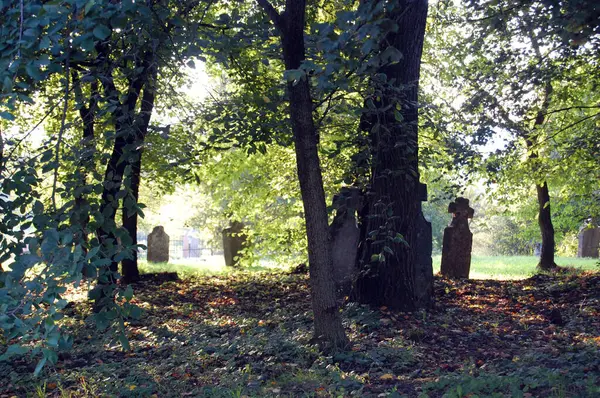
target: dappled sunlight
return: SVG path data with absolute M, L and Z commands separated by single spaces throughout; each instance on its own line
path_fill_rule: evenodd
M 306 275 L 266 272 L 239 272 L 164 282 L 148 280 L 136 284 L 134 301 L 143 309 L 143 318 L 126 322 L 126 333 L 133 350 L 124 353 L 113 333 L 100 332 L 83 318 L 85 303 L 76 303 L 74 321 L 63 325 L 73 333 L 78 345 L 71 354 L 59 363 L 60 372 L 48 381 L 59 384 L 85 377 L 86 388 L 121 394 L 133 391 L 147 391 L 162 395 L 187 392 L 197 395 L 207 394 L 211 386 L 265 396 L 275 396 L 285 392 L 293 395 L 308 392 L 317 396 L 344 395 L 359 390 L 361 395 L 378 395 L 395 388 L 413 396 L 425 383 L 470 372 L 485 372 L 525 363 L 533 358 L 542 358 L 536 365 L 544 375 L 558 361 L 568 361 L 569 355 L 577 354 L 577 371 L 600 372 L 594 362 L 585 363 L 589 350 L 597 350 L 600 342 L 599 304 L 600 277 L 595 273 L 544 275 L 521 281 L 459 280 L 435 279 L 437 303 L 433 311 L 401 312 L 349 303 L 343 307 L 344 323 L 352 344 L 349 350 L 328 355 L 319 352 L 312 342 L 312 315 Z M 563 323 L 550 317 L 553 309 L 560 311 Z M 108 388 L 102 380 L 113 380 L 115 370 L 119 380 Z M 22 379 L 29 374 L 14 363 Z

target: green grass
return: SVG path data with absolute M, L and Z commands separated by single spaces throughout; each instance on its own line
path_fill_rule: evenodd
M 535 274 L 538 261 L 538 257 L 532 256 L 473 256 L 471 264 L 470 279 L 491 279 L 504 280 L 525 279 Z M 584 258 L 557 257 L 555 261 L 559 266 L 572 267 L 583 270 L 594 271 L 600 271 L 598 265 L 598 259 Z M 433 257 L 434 274 L 440 271 L 441 256 L 438 255 Z
M 228 274 L 242 271 L 246 272 L 275 271 L 287 270 L 289 268 L 267 263 L 250 267 L 227 267 L 224 263 L 222 256 L 212 256 L 205 261 L 193 262 L 187 262 L 184 260 L 178 260 L 168 263 L 149 263 L 145 261 L 139 261 L 140 273 L 174 272 L 178 272 L 179 276 L 186 277 L 204 275 L 215 275 Z
M 473 256 L 470 274 L 471 279 L 485 279 L 508 280 L 525 279 L 535 274 L 538 258 L 533 256 Z M 287 270 L 287 267 L 266 263 L 259 266 L 238 268 L 226 267 L 223 262 L 221 256 L 215 256 L 204 262 L 186 262 L 182 260 L 171 263 L 160 263 L 156 264 L 140 261 L 140 269 L 142 273 L 161 272 L 176 272 L 183 277 L 202 275 L 214 275 L 234 273 L 242 271 L 246 272 L 275 271 Z M 598 259 L 557 257 L 556 261 L 558 265 L 572 267 L 583 270 L 594 271 L 600 271 L 598 265 Z M 434 273 L 438 273 L 440 269 L 441 256 L 433 256 Z

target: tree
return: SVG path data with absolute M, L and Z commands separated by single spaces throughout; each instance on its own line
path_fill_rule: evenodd
M 309 84 L 309 77 L 303 74 L 296 80 L 288 83 L 287 87 L 290 98 L 290 113 L 292 129 L 294 137 L 298 175 L 305 213 L 311 281 L 312 303 L 314 315 L 315 337 L 325 344 L 337 348 L 344 348 L 349 344 L 343 328 L 336 300 L 332 261 L 328 228 L 328 220 L 318 150 L 318 138 L 313 119 L 313 106 Z M 266 0 L 256 0 L 267 14 L 279 32 L 286 71 L 298 71 L 305 58 L 305 44 L 304 37 L 306 6 L 305 0 L 286 0 L 285 11 L 281 14 Z
M 115 221 L 118 208 L 125 208 L 126 228 L 132 215 L 141 211 L 137 198 L 141 153 L 161 76 L 180 76 L 180 68 L 173 68 L 201 51 L 196 42 L 204 29 L 219 31 L 206 5 L 193 2 L 182 5 L 168 2 L 90 2 L 66 1 L 56 5 L 33 0 L 5 2 L 0 5 L 2 24 L 0 31 L 0 102 L 2 123 L 22 123 L 21 110 L 43 109 L 45 114 L 29 131 L 43 124 L 50 138 L 38 149 L 22 150 L 26 135 L 2 147 L 9 154 L 1 159 L 2 207 L 3 221 L 0 227 L 0 262 L 11 259 L 10 272 L 0 272 L 2 291 L 0 295 L 1 327 L 9 338 L 21 337 L 22 345 L 17 344 L 7 351 L 6 356 L 30 351 L 41 358 L 36 373 L 48 362 L 53 363 L 57 360 L 55 349 L 69 345 L 69 339 L 61 332 L 58 321 L 67 302 L 62 297 L 67 283 L 80 283 L 82 270 L 99 271 L 99 285 L 89 293 L 101 311 L 94 316 L 100 329 L 116 324 L 121 343 L 127 348 L 123 320 L 139 315 L 139 310 L 131 304 L 132 289 L 116 283 L 116 265 L 138 248 L 130 233 Z M 108 166 L 103 174 L 98 172 L 104 165 Z M 42 186 L 49 181 L 50 188 Z
M 560 142 L 562 136 L 575 133 L 575 127 L 596 117 L 594 97 L 588 94 L 577 96 L 569 95 L 567 80 L 582 82 L 590 77 L 596 79 L 597 73 L 585 66 L 597 64 L 597 24 L 584 11 L 582 16 L 571 4 L 532 0 L 516 3 L 467 1 L 465 8 L 439 5 L 448 11 L 446 18 L 460 25 L 470 24 L 473 30 L 467 33 L 462 27 L 447 28 L 454 33 L 451 40 L 446 36 L 438 36 L 443 45 L 436 47 L 446 53 L 444 71 L 439 74 L 446 84 L 462 96 L 462 106 L 457 110 L 455 119 L 465 132 L 471 130 L 473 143 L 485 143 L 490 137 L 500 135 L 510 138 L 508 146 L 486 160 L 490 180 L 514 186 L 529 182 L 535 187 L 538 206 L 537 219 L 542 239 L 542 251 L 539 264 L 540 269 L 554 269 L 555 235 L 551 214 L 549 181 L 555 180 L 553 157 L 566 149 Z M 569 15 L 582 22 L 574 25 L 568 22 Z M 521 155 L 525 155 L 526 161 L 522 160 Z
M 394 6 L 388 5 L 386 16 L 395 23 L 396 28 L 387 34 L 383 40 L 385 51 L 400 53 L 398 61 L 381 67 L 371 82 L 372 90 L 366 101 L 368 110 L 363 119 L 362 127 L 369 132 L 369 150 L 372 156 L 370 182 L 365 197 L 366 203 L 361 217 L 362 241 L 359 257 L 361 271 L 352 294 L 355 301 L 404 310 L 430 307 L 432 303 L 433 285 L 433 275 L 431 261 L 431 225 L 424 219 L 420 202 L 426 198 L 425 187 L 419 182 L 418 159 L 418 109 L 417 96 L 427 13 L 427 1 L 413 1 L 403 1 Z

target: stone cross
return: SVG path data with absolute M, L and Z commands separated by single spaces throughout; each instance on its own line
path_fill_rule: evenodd
M 147 241 L 148 250 L 147 255 L 147 261 L 156 263 L 165 262 L 169 262 L 169 235 L 166 234 L 163 226 L 156 226 L 153 230 L 148 236 Z
M 246 246 L 247 236 L 243 233 L 244 224 L 240 222 L 234 221 L 230 227 L 226 228 L 222 231 L 223 243 L 223 249 L 226 266 L 237 266 L 239 263 L 241 252 Z
M 469 205 L 469 200 L 461 197 L 449 204 L 448 212 L 454 214 L 448 227 L 445 228 L 444 232 L 441 265 L 441 274 L 447 277 L 454 278 L 469 278 L 473 235 L 469 229 L 468 219 L 473 217 L 475 211 Z

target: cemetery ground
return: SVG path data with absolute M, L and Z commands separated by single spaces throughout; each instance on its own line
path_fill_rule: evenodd
M 143 309 L 143 317 L 128 322 L 127 331 L 132 349 L 124 352 L 114 337 L 105 331 L 98 331 L 91 320 L 89 306 L 82 299 L 66 309 L 71 318 L 65 326 L 74 336 L 74 349 L 60 354 L 58 364 L 49 368 L 37 379 L 31 376 L 36 362 L 22 359 L 0 364 L 0 397 L 27 396 L 75 397 L 118 396 L 196 397 L 351 397 L 409 396 L 452 397 L 500 396 L 513 397 L 600 397 L 600 276 L 595 260 L 587 260 L 577 265 L 584 269 L 564 269 L 557 273 L 530 276 L 528 272 L 519 279 L 509 258 L 500 258 L 511 272 L 497 272 L 494 276 L 508 280 L 480 279 L 453 281 L 436 276 L 435 285 L 436 306 L 433 311 L 408 313 L 391 311 L 384 307 L 375 309 L 349 303 L 343 305 L 343 317 L 352 345 L 347 352 L 320 353 L 311 340 L 311 317 L 307 274 L 293 274 L 286 270 L 228 272 L 188 276 L 178 281 L 145 280 L 135 285 L 134 302 Z M 485 269 L 492 260 L 473 258 L 472 275 L 490 276 Z M 535 258 L 515 259 L 514 264 L 535 263 Z

